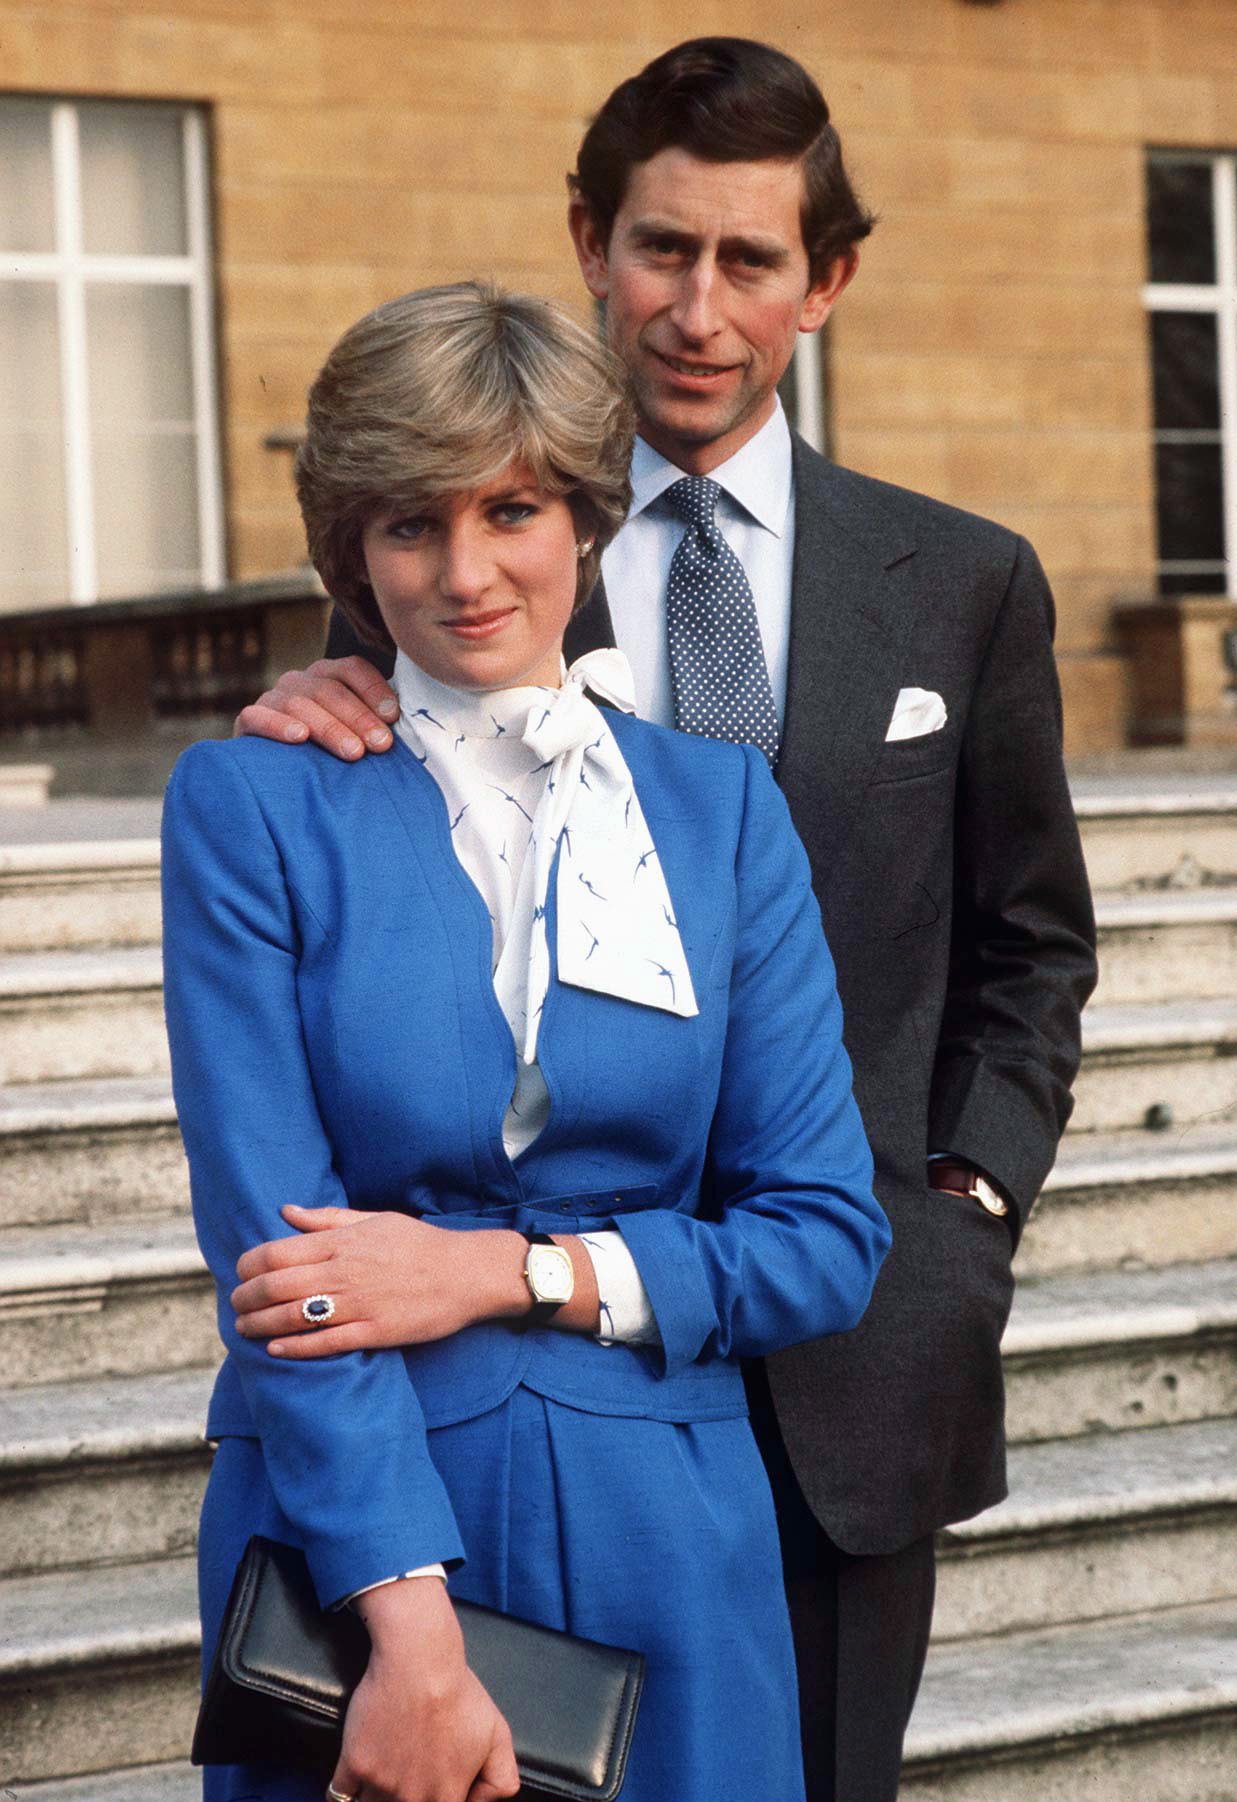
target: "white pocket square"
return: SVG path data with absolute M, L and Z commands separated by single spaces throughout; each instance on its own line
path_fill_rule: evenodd
M 944 702 L 939 694 L 916 687 L 900 689 L 886 737 L 886 742 L 900 741 L 928 735 L 941 729 L 946 723 L 948 715 Z

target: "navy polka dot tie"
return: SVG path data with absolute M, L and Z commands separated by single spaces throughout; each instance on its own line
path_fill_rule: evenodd
M 680 479 L 663 496 L 689 527 L 676 548 L 670 565 L 667 595 L 667 625 L 676 725 L 682 731 L 758 746 L 772 767 L 778 752 L 778 720 L 759 632 L 754 598 L 742 564 L 713 520 L 721 487 L 709 478 L 693 476 Z

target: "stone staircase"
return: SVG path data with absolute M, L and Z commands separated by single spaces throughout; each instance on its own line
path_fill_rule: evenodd
M 1011 1499 L 942 1537 L 936 1634 L 906 1754 L 905 1802 L 1219 1802 L 1237 1793 L 1237 776 L 1079 783 L 1078 803 L 1100 914 L 1104 976 L 1089 1017 L 1076 1118 L 1019 1252 L 1020 1285 L 1006 1340 Z M 0 1520 L 0 1797 L 59 1802 L 192 1802 L 199 1780 L 183 1761 L 197 1696 L 192 1548 L 207 1455 L 199 1435 L 216 1347 L 208 1285 L 192 1237 L 159 1019 L 157 848 L 146 839 L 56 844 L 54 830 L 32 809 L 27 841 L 0 850 Z
M 1076 782 L 1075 791 L 1100 924 L 1101 982 L 1087 1015 L 1074 1121 L 1018 1252 L 1019 1290 L 1005 1341 L 1011 1497 L 1001 1506 L 942 1535 L 935 1636 L 908 1741 L 903 1796 L 913 1802 L 1232 1802 L 1237 1785 L 1237 776 Z

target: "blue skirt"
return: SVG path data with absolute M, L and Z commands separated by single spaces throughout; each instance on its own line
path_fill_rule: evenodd
M 746 1418 L 683 1424 L 607 1416 L 575 1410 L 520 1387 L 503 1405 L 473 1420 L 430 1431 L 430 1450 L 449 1492 L 469 1557 L 450 1580 L 450 1593 L 575 1633 L 643 1651 L 648 1670 L 621 1802 L 804 1802 L 794 1665 L 774 1514 L 767 1479 Z M 296 1542 L 269 1489 L 259 1441 L 229 1437 L 220 1443 L 203 1510 L 200 1556 L 204 1657 L 209 1659 L 236 1563 L 251 1532 Z M 207 1768 L 204 1802 L 321 1802 L 323 1785 L 301 1773 L 266 1765 Z

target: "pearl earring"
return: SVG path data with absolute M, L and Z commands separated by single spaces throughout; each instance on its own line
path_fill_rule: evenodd
M 594 539 L 591 537 L 581 541 L 577 541 L 576 547 L 578 556 L 582 558 L 586 557 L 593 549 Z

